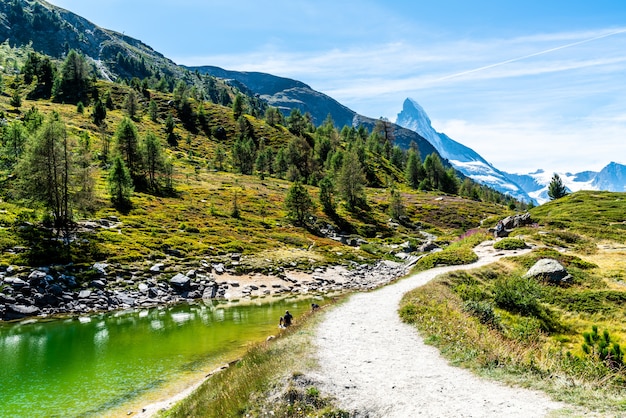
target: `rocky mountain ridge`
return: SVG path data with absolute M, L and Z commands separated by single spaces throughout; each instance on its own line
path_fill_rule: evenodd
M 432 126 L 431 121 L 425 111 L 415 100 L 408 98 L 404 101 L 403 109 L 398 115 L 396 122 L 399 125 L 416 132 L 427 139 L 438 151 L 443 157 L 447 159 L 454 168 L 479 183 L 487 185 L 499 191 L 510 195 L 519 200 L 529 202 L 533 199 L 517 184 L 504 173 L 496 168 L 473 150 L 452 139 L 445 134 L 437 132 Z

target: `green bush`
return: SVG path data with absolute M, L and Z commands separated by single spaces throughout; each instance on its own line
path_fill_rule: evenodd
M 500 329 L 500 318 L 495 312 L 492 303 L 485 301 L 481 301 L 467 300 L 463 306 L 463 310 L 468 313 L 477 318 L 481 323 L 486 325 L 495 329 Z
M 494 300 L 497 306 L 506 310 L 526 316 L 537 316 L 541 313 L 541 309 L 539 301 L 542 295 L 541 285 L 532 279 L 528 279 L 518 276 L 500 278 L 495 281 L 493 289 Z
M 621 370 L 624 365 L 623 360 L 624 354 L 619 344 L 612 341 L 610 334 L 608 330 L 604 330 L 602 334 L 599 334 L 597 325 L 592 325 L 592 331 L 583 333 L 584 341 L 585 341 L 582 345 L 583 352 L 594 359 L 605 363 L 611 370 Z
M 501 250 L 510 250 L 523 249 L 528 247 L 523 240 L 516 238 L 505 238 L 501 240 L 494 243 L 493 248 Z

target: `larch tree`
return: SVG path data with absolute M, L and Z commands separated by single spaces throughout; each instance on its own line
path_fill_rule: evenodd
M 57 235 L 63 235 L 65 242 L 69 244 L 69 233 L 72 220 L 73 194 L 72 175 L 73 165 L 71 154 L 70 144 L 65 125 L 60 119 L 59 114 L 53 113 L 46 121 L 37 133 L 27 148 L 18 166 L 17 172 L 20 180 L 19 189 L 23 197 L 37 206 L 43 206 L 49 216 Z

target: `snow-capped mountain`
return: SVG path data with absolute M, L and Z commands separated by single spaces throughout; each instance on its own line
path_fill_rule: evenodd
M 557 173 L 568 190 L 572 192 L 583 190 L 600 190 L 618 192 L 626 192 L 626 166 L 615 162 L 611 162 L 599 172 L 589 171 L 574 174 L 570 173 Z M 506 173 L 506 175 L 522 187 L 528 194 L 532 198 L 541 204 L 549 201 L 548 188 L 554 173 L 541 170 L 537 170 L 536 172 L 528 174 L 516 174 Z
M 495 168 L 475 151 L 455 141 L 443 133 L 439 133 L 432 127 L 430 119 L 422 107 L 414 100 L 407 98 L 403 105 L 403 110 L 397 115 L 396 124 L 416 132 L 425 138 L 435 147 L 442 157 L 448 160 L 453 167 L 476 182 L 487 185 L 503 193 L 510 195 L 519 200 L 528 202 L 532 200 L 525 190 L 503 172 Z

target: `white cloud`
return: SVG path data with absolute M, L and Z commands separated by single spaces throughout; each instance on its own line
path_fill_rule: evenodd
M 473 148 L 497 167 L 508 171 L 541 169 L 575 171 L 601 168 L 609 162 L 626 155 L 623 138 L 626 131 L 626 87 L 622 79 L 626 69 L 626 51 L 623 47 L 626 28 L 611 28 L 594 31 L 539 34 L 507 39 L 465 40 L 441 40 L 435 43 L 401 41 L 363 47 L 339 48 L 314 52 L 290 52 L 272 44 L 253 54 L 200 57 L 179 60 L 188 64 L 210 63 L 229 69 L 265 72 L 300 80 L 329 95 L 357 112 L 374 117 L 385 116 L 393 121 L 406 97 L 412 97 L 422 104 L 433 120 L 439 121 L 436 128 L 458 141 Z

